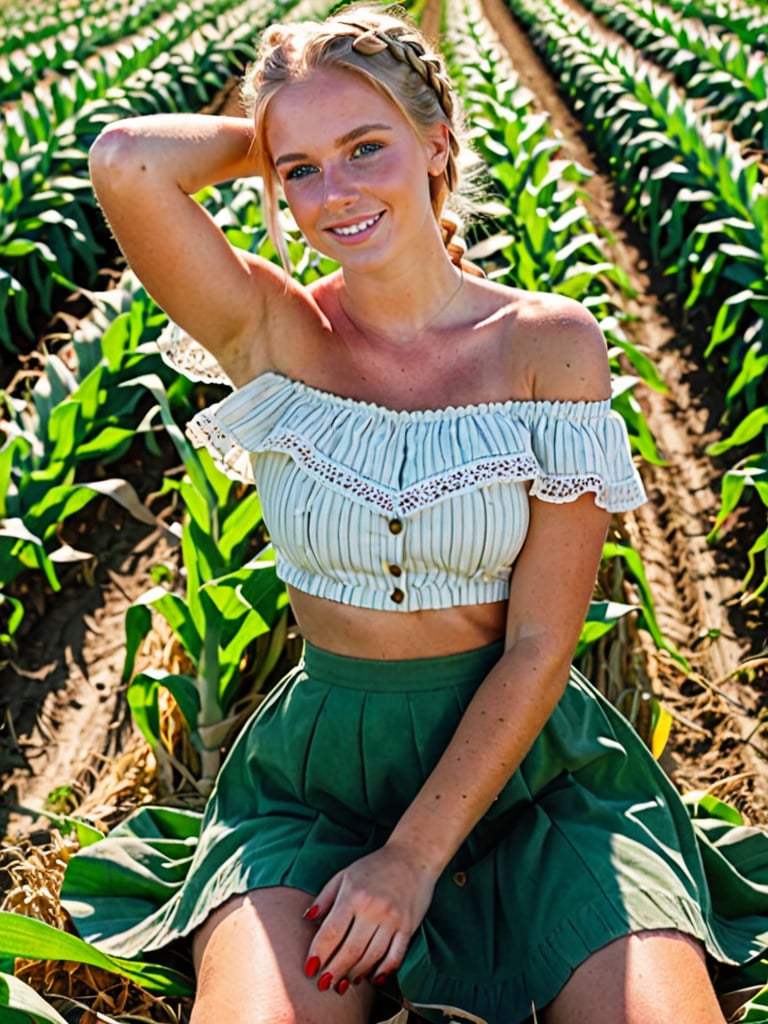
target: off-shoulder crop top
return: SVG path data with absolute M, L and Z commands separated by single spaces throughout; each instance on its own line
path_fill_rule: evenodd
M 363 608 L 409 611 L 493 602 L 508 597 L 511 568 L 527 536 L 530 498 L 563 504 L 592 491 L 599 507 L 622 512 L 645 501 L 642 483 L 632 461 L 625 425 L 608 400 L 592 402 L 507 401 L 425 411 L 396 411 L 371 403 L 338 396 L 268 371 L 196 416 L 187 428 L 194 443 L 207 445 L 228 474 L 257 483 L 280 578 L 300 591 Z

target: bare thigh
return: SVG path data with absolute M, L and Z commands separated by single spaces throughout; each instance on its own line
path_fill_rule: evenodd
M 674 931 L 655 931 L 635 934 L 615 941 L 594 954 L 577 969 L 554 1001 L 539 1015 L 544 1024 L 668 1024 L 726 1024 L 710 980 L 701 946 L 693 939 Z
M 213 912 L 196 934 L 193 947 L 198 983 L 191 1024 L 219 1024 L 223 1021 L 236 1021 L 240 1024 L 367 1024 L 372 1004 L 372 990 L 367 981 L 359 986 L 351 985 L 342 996 L 333 989 L 323 992 L 317 989 L 317 978 L 310 980 L 304 975 L 303 968 L 315 927 L 301 917 L 309 902 L 308 894 L 295 888 L 267 888 L 235 897 Z

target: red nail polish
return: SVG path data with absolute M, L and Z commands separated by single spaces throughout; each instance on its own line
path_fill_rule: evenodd
M 354 980 L 354 984 L 356 985 L 360 985 L 365 979 L 366 975 L 363 973 L 359 974 Z
M 303 915 L 304 919 L 311 921 L 317 917 L 319 913 L 319 905 L 312 905 Z
M 309 957 L 306 962 L 304 968 L 305 975 L 310 978 L 313 978 L 316 974 L 320 965 L 320 959 L 317 955 Z
M 318 982 L 318 989 L 322 991 L 326 991 L 330 988 L 333 978 L 332 972 L 325 972 L 320 978 Z
M 378 986 L 382 985 L 387 979 L 387 973 L 382 973 L 375 977 L 373 983 Z
M 336 987 L 338 994 L 342 995 L 346 992 L 350 985 L 349 981 L 345 978 L 342 978 L 338 983 Z

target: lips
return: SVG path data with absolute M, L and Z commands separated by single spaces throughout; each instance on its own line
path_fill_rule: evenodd
M 374 226 L 382 217 L 384 213 L 379 213 L 368 218 L 349 225 L 336 227 L 328 229 L 333 235 L 346 238 L 353 237 L 360 234 Z

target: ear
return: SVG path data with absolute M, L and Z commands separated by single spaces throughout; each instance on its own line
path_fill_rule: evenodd
M 448 127 L 444 122 L 439 122 L 430 127 L 426 140 L 428 163 L 428 172 L 431 177 L 440 177 L 446 168 L 450 154 L 450 132 Z

